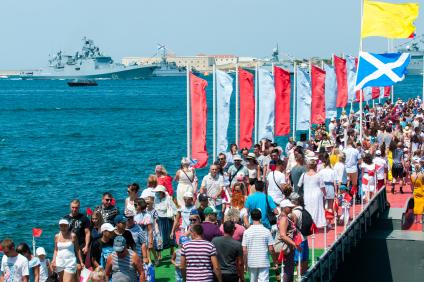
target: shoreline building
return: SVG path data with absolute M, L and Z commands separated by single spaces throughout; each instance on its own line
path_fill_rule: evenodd
M 194 70 L 202 72 L 211 72 L 214 64 L 222 70 L 234 70 L 237 63 L 239 64 L 239 67 L 243 67 L 250 68 L 255 67 L 256 63 L 258 63 L 260 67 L 263 63 L 263 61 L 256 58 L 250 57 L 239 57 L 234 55 L 226 54 L 208 55 L 204 54 L 200 54 L 193 56 L 178 56 L 169 54 L 165 59 L 169 62 L 173 62 L 179 67 L 185 67 L 189 64 Z M 124 57 L 122 60 L 122 64 L 127 65 L 132 65 L 136 64 L 141 65 L 159 63 L 161 59 L 160 57 L 141 57 L 134 56 L 130 57 Z

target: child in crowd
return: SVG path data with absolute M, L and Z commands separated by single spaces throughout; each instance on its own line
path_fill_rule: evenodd
M 181 236 L 179 239 L 179 247 L 173 254 L 171 259 L 171 263 L 175 266 L 175 278 L 176 282 L 183 282 L 183 277 L 181 271 L 180 265 L 181 259 L 181 249 L 184 244 L 190 241 L 190 238 L 186 236 Z
M 102 267 L 98 266 L 90 275 L 88 281 L 95 282 L 106 282 L 106 276 L 105 271 Z
M 352 200 L 352 196 L 349 194 L 349 190 L 346 185 L 342 185 L 339 187 L 339 191 L 338 198 L 339 204 L 342 208 L 342 212 L 339 218 L 339 224 L 344 224 L 345 226 L 348 224 L 350 215 L 350 208 Z
M 163 242 L 159 228 L 158 223 L 158 214 L 153 205 L 154 201 L 154 197 L 150 196 L 146 198 L 147 207 L 146 211 L 150 214 L 153 221 L 152 223 L 153 233 L 154 249 L 151 249 L 151 253 L 152 253 L 155 259 L 155 265 L 157 266 L 162 258 L 161 250 L 163 249 Z
M 46 252 L 44 248 L 42 247 L 38 247 L 36 250 L 36 256 L 39 258 L 40 264 L 39 278 L 40 282 L 46 282 L 49 277 L 52 271 L 51 270 L 50 260 L 46 258 Z

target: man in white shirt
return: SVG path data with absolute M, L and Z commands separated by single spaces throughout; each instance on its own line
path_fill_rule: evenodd
M 218 219 L 221 219 L 222 201 L 221 194 L 224 188 L 224 180 L 222 175 L 218 174 L 218 169 L 216 165 L 211 165 L 209 174 L 204 176 L 201 184 L 200 193 L 203 194 L 203 193 L 207 195 L 209 200 L 209 203 L 213 203 L 214 207 L 218 212 Z
M 352 190 L 354 190 L 354 194 L 356 194 L 358 182 L 358 165 L 361 158 L 361 156 L 359 152 L 356 148 L 353 148 L 353 140 L 349 138 L 347 145 L 347 146 L 343 151 L 346 157 L 345 167 L 346 169 L 347 175 L 352 186 Z
M 4 255 L 1 260 L 0 277 L 0 282 L 13 282 L 17 281 L 28 282 L 29 280 L 29 266 L 28 261 L 23 255 L 16 253 L 14 242 L 10 239 L 4 239 L 1 244 L 3 251 Z
M 274 241 L 270 231 L 262 225 L 260 221 L 262 216 L 260 209 L 252 209 L 251 216 L 253 223 L 244 233 L 242 243 L 245 265 L 247 266 L 250 276 L 250 281 L 269 281 L 269 270 L 270 266 L 269 257 L 270 253 L 276 270 L 278 267 L 277 257 L 274 248 Z
M 282 171 L 283 165 L 283 161 L 279 160 L 278 160 L 274 163 L 276 163 L 276 168 L 274 171 L 270 171 L 267 176 L 268 190 L 268 195 L 271 196 L 277 206 L 278 206 L 280 202 L 284 199 L 284 196 L 283 191 L 286 184 L 286 180 L 285 175 Z

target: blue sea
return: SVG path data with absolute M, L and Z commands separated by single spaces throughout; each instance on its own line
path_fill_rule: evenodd
M 54 233 L 58 233 L 58 220 L 69 212 L 69 202 L 75 198 L 80 199 L 82 213 L 88 207 L 93 208 L 100 204 L 102 192 L 110 191 L 117 200 L 118 205 L 122 210 L 128 183 L 137 182 L 145 188 L 147 176 L 152 173 L 156 164 L 163 164 L 172 177 L 178 168 L 181 158 L 186 155 L 186 77 L 172 78 L 157 78 L 139 81 L 99 81 L 99 87 L 69 88 L 65 81 L 26 81 L 0 80 L 0 240 L 10 236 L 16 243 L 24 241 L 31 245 L 33 227 L 43 228 L 43 234 L 37 241 L 37 246 L 43 246 L 52 255 Z M 395 98 L 422 96 L 422 77 L 412 76 L 395 86 Z M 208 75 L 208 104 L 209 108 L 208 135 L 208 151 L 212 153 L 212 78 Z M 234 142 L 234 116 L 229 127 L 229 143 Z M 286 139 L 280 137 L 275 140 L 283 146 Z M 207 173 L 207 168 L 198 172 L 200 177 Z M 231 105 L 234 109 L 234 99 Z

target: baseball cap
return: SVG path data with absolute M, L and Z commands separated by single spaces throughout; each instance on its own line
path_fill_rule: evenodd
M 126 241 L 124 237 L 122 236 L 116 236 L 114 240 L 113 246 L 113 250 L 117 252 L 121 252 L 125 249 Z
M 329 120 L 332 121 L 336 121 L 336 119 L 337 118 L 333 117 Z
M 115 225 L 119 223 L 126 223 L 128 219 L 124 216 L 120 214 L 119 214 L 115 216 L 114 221 Z
M 236 161 L 242 161 L 242 159 L 240 155 L 236 154 L 235 156 L 234 154 L 233 160 Z
M 381 156 L 381 151 L 380 150 L 376 150 L 375 154 L 378 156 Z
M 38 256 L 42 255 L 46 255 L 46 252 L 44 248 L 42 247 L 38 247 L 36 250 L 36 255 Z
M 184 245 L 186 243 L 190 241 L 190 238 L 187 236 L 181 236 L 179 239 L 179 243 L 180 245 Z
M 199 216 L 199 211 L 196 209 L 194 209 L 190 211 L 190 216 L 195 215 L 195 216 Z
M 301 197 L 300 196 L 298 193 L 294 192 L 292 192 L 289 197 L 290 200 L 297 200 Z
M 247 158 L 254 159 L 256 159 L 256 155 L 253 153 L 248 153 L 248 154 Z
M 201 201 L 207 201 L 208 200 L 208 196 L 205 194 L 203 193 L 199 195 L 198 200 Z
M 207 207 L 206 209 L 205 207 L 204 214 L 205 215 L 214 214 L 218 214 L 217 213 L 216 209 L 215 209 L 211 207 Z
M 164 192 L 164 193 L 166 192 L 166 188 L 162 185 L 158 185 L 151 191 L 154 192 Z
M 59 225 L 69 225 L 69 221 L 66 219 L 60 219 L 59 221 Z
M 281 208 L 290 207 L 295 207 L 295 206 L 289 199 L 285 199 L 280 202 L 280 206 Z
M 115 229 L 112 224 L 108 223 L 103 223 L 105 224 L 102 224 L 101 228 L 101 232 L 108 231 L 112 232 L 112 231 L 116 230 Z
M 183 197 L 186 198 L 193 198 L 193 193 L 188 191 L 184 193 Z

